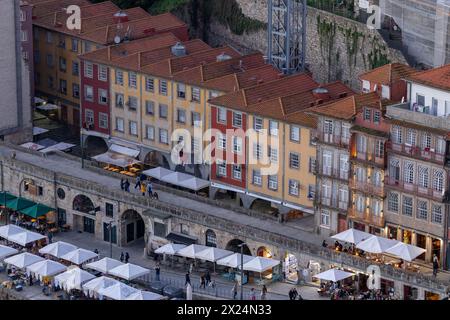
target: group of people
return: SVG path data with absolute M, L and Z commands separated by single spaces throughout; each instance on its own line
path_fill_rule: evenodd
M 288 295 L 290 300 L 303 300 L 302 296 L 300 294 L 295 287 L 292 287 L 289 291 Z
M 200 288 L 205 288 L 211 284 L 211 276 L 209 272 L 207 270 L 205 274 L 201 274 L 200 279 Z
M 128 252 L 125 252 L 125 255 L 124 252 L 121 252 L 120 259 L 121 262 L 128 263 L 130 257 Z
M 267 298 L 267 289 L 266 285 L 263 285 L 262 290 L 261 288 L 260 299 L 262 300 L 266 300 Z M 233 299 L 235 300 L 237 299 L 238 289 L 238 283 L 236 280 L 233 287 L 232 286 Z M 250 293 L 250 300 L 256 300 L 256 293 L 254 288 L 251 288 Z
M 358 249 L 357 249 L 355 244 L 350 244 L 349 246 L 345 246 L 340 243 L 340 242 L 336 240 L 334 244 L 334 249 L 337 251 L 343 252 L 351 254 L 354 254 L 359 253 L 357 254 L 361 256 L 365 253 L 362 250 Z M 324 241 L 323 239 L 322 246 L 322 247 L 327 248 L 328 248 L 328 244 L 325 239 Z
M 137 177 L 135 186 L 134 187 L 135 191 L 137 188 L 141 192 L 144 197 L 147 193 L 149 197 L 153 198 L 158 199 L 158 194 L 155 192 L 153 192 L 153 186 L 150 179 L 148 181 L 144 175 L 142 175 Z M 127 192 L 130 192 L 130 182 L 126 179 L 121 179 L 121 189 Z

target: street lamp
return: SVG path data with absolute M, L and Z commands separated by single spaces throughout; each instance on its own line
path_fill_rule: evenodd
M 241 251 L 241 269 L 240 273 L 241 277 L 241 287 L 240 296 L 240 300 L 243 300 L 243 284 L 244 278 L 243 261 L 244 261 L 243 256 L 243 249 L 246 244 L 247 243 L 242 243 L 237 246 L 240 247 Z
M 113 228 L 112 223 L 113 222 L 112 219 L 109 223 L 109 227 L 108 225 L 109 230 L 109 234 L 110 250 L 110 258 L 113 258 L 113 254 L 112 250 L 113 252 L 112 239 L 112 226 Z

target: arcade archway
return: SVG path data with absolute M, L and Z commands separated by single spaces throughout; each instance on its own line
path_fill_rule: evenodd
M 144 244 L 146 229 L 145 223 L 143 219 L 139 213 L 134 210 L 130 209 L 123 212 L 120 219 L 121 246 Z
M 229 241 L 226 246 L 226 250 L 233 251 L 231 252 L 239 253 L 241 252 L 241 248 L 238 246 L 243 243 L 245 243 L 241 240 L 237 239 L 232 239 L 234 240 Z M 252 255 L 250 250 L 248 246 L 244 244 L 243 249 L 243 253 L 246 255 Z

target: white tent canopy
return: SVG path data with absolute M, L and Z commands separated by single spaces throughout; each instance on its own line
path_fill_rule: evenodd
M 342 241 L 350 243 L 357 244 L 366 239 L 372 236 L 373 235 L 362 231 L 351 228 L 351 229 L 346 230 L 331 237 L 331 238 Z
M 353 273 L 348 272 L 337 269 L 330 269 L 326 271 L 315 275 L 314 274 L 314 278 L 317 278 L 323 280 L 336 282 L 347 278 L 354 275 Z
M 121 154 L 108 151 L 107 152 L 93 157 L 91 157 L 95 160 L 99 162 L 110 164 L 120 167 L 124 168 L 140 162 L 140 161 L 134 158 Z
M 161 180 L 162 181 L 176 185 L 180 185 L 180 182 L 192 178 L 193 176 L 179 172 L 171 172 L 173 173 L 164 176 Z
M 15 234 L 8 237 L 8 240 L 12 242 L 16 243 L 22 246 L 25 246 L 30 243 L 46 238 L 47 237 L 38 233 L 29 231 L 25 231 L 25 232 Z
M 53 110 L 57 110 L 59 107 L 57 105 L 49 103 L 45 103 L 45 104 L 37 106 L 35 107 L 38 109 L 46 111 Z
M 150 273 L 150 270 L 133 264 L 128 263 L 116 267 L 110 270 L 108 273 L 109 274 L 119 277 L 126 280 L 132 280 L 147 274 Z
M 64 151 L 72 148 L 76 145 L 72 144 L 63 142 L 60 142 L 56 144 L 43 149 L 39 151 L 43 153 L 48 153 L 54 151 Z
M 0 246 L 0 260 L 6 257 L 17 254 L 18 252 L 19 251 L 15 249 L 7 246 L 1 245 Z
M 119 281 L 108 277 L 102 276 L 101 277 L 95 278 L 89 281 L 82 285 L 83 291 L 84 293 L 90 297 L 94 297 L 100 290 L 119 283 Z
M 73 251 L 77 249 L 77 247 L 76 246 L 62 241 L 58 241 L 48 245 L 44 247 L 39 250 L 39 253 L 43 254 L 47 254 L 53 256 L 57 258 L 60 258 L 66 254 Z
M 139 292 L 139 290 L 120 282 L 118 283 L 99 290 L 98 293 L 106 297 L 116 300 L 124 300 L 130 296 L 131 294 L 135 294 Z
M 43 99 L 38 97 L 34 97 L 34 103 L 36 104 L 43 103 L 47 102 Z
M 29 266 L 26 268 L 28 273 L 39 278 L 41 281 L 43 277 L 52 276 L 53 276 L 62 272 L 66 271 L 66 266 L 62 265 L 63 264 L 50 260 L 45 260 L 33 264 Z
M 163 300 L 167 298 L 159 294 L 147 291 L 145 291 L 139 290 L 138 292 L 130 294 L 125 300 Z
M 233 254 L 233 252 L 227 250 L 221 249 L 214 247 L 207 247 L 207 248 L 195 254 L 195 258 L 196 258 L 213 262 L 215 262 L 220 259 L 229 256 Z
M 23 228 L 17 226 L 15 225 L 9 224 L 0 227 L 0 237 L 7 239 L 11 236 L 15 234 L 26 232 L 27 230 Z
M 98 257 L 98 254 L 95 253 L 91 251 L 80 248 L 67 253 L 61 257 L 61 259 L 72 262 L 73 263 L 77 265 L 80 265 L 90 260 Z
M 386 253 L 392 254 L 402 259 L 410 262 L 425 252 L 426 252 L 426 250 L 422 248 L 412 245 L 401 242 L 397 243 L 397 244 L 386 250 Z
M 177 253 L 180 250 L 186 247 L 186 245 L 169 243 L 169 244 L 164 245 L 161 247 L 155 250 L 155 253 L 160 254 L 166 254 L 173 255 Z
M 95 278 L 95 276 L 77 267 L 72 268 L 65 272 L 54 277 L 55 285 L 60 287 L 67 291 L 74 289 L 82 290 L 82 285 L 91 279 Z
M 268 258 L 262 257 L 256 257 L 254 258 L 243 265 L 243 269 L 249 271 L 260 272 L 260 273 L 270 269 L 280 264 L 280 261 Z
M 46 260 L 43 258 L 26 252 L 16 255 L 15 255 L 4 260 L 5 263 L 8 264 L 12 265 L 20 269 L 26 268 L 27 267 L 38 262 Z
M 109 149 L 110 151 L 118 153 L 129 156 L 134 158 L 138 156 L 140 152 L 139 150 L 134 149 L 123 146 L 116 144 L 112 144 Z
M 184 180 L 180 181 L 178 185 L 182 187 L 187 188 L 192 190 L 197 191 L 210 186 L 210 182 L 206 180 L 201 179 L 196 177 L 191 177 L 191 178 Z
M 38 127 L 33 127 L 33 136 L 34 136 L 48 132 L 50 130 L 42 128 Z
M 239 253 L 234 253 L 233 255 L 227 256 L 216 261 L 217 264 L 234 268 L 236 268 L 241 265 L 241 254 Z M 245 255 L 243 255 L 243 262 L 244 264 L 255 258 L 253 256 Z
M 400 243 L 396 240 L 393 240 L 373 235 L 367 239 L 361 242 L 356 246 L 357 248 L 370 253 L 374 253 L 378 254 L 384 252 L 398 243 Z
M 115 268 L 119 266 L 124 265 L 125 264 L 117 260 L 106 257 L 102 259 L 85 265 L 85 267 L 91 269 L 96 270 L 103 273 L 106 273 Z
M 208 247 L 201 245 L 193 244 L 179 250 L 178 251 L 176 254 L 177 255 L 194 259 L 199 252 L 204 250 L 208 248 Z
M 172 173 L 173 173 L 173 171 L 162 167 L 159 167 L 151 169 L 141 172 L 144 174 L 147 176 L 148 176 L 161 180 L 161 178 Z
M 37 150 L 45 149 L 45 146 L 40 145 L 32 142 L 28 142 L 20 145 L 22 146 L 20 147 L 23 147 L 27 149 L 32 150 L 39 151 Z

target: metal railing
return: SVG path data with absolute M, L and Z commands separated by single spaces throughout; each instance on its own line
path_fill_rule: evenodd
M 443 191 L 439 191 L 429 187 L 425 187 L 417 185 L 418 184 L 407 183 L 402 180 L 398 180 L 393 178 L 387 178 L 386 180 L 385 178 L 385 183 L 389 186 L 390 186 L 410 192 L 415 194 L 418 195 L 430 197 L 434 199 L 439 201 L 443 201 L 445 196 L 444 192 Z
M 382 197 L 384 196 L 384 190 L 383 186 L 377 186 L 373 184 L 372 183 L 359 181 L 355 178 L 351 180 L 350 181 L 350 186 L 351 188 L 357 190 L 355 191 L 360 191 L 366 193 L 373 194 Z
M 320 142 L 322 142 L 339 146 L 344 147 L 349 147 L 350 141 L 350 137 L 344 137 L 340 135 L 333 134 L 329 134 L 322 132 L 317 132 L 317 137 Z
M 400 153 L 407 156 L 417 158 L 423 160 L 430 160 L 437 163 L 442 164 L 445 162 L 446 156 L 444 153 L 440 153 L 436 152 L 431 149 L 427 148 L 421 148 L 418 146 L 412 146 L 405 144 L 401 144 L 390 141 L 387 144 L 387 149 Z
M 368 223 L 374 225 L 381 227 L 384 227 L 385 221 L 384 217 L 380 216 L 377 216 L 370 213 L 358 211 L 356 208 L 352 208 L 348 210 L 348 217 Z

